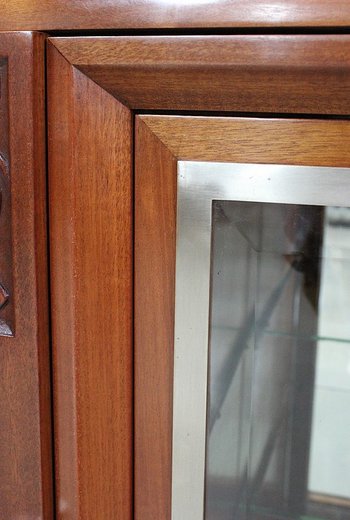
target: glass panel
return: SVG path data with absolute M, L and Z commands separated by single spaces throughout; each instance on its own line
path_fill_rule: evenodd
M 305 520 L 344 520 L 350 518 L 350 322 L 348 315 L 350 304 L 350 209 L 344 208 L 305 205 L 214 200 L 212 204 L 212 226 L 208 404 L 205 485 L 205 520 L 281 519 L 285 518 Z

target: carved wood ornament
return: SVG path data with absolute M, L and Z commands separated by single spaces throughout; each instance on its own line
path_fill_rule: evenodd
M 7 81 L 7 61 L 0 58 L 0 336 L 13 336 L 14 324 L 13 306 L 11 298 L 11 294 L 13 294 L 12 269 L 11 221 L 11 194 L 10 183 L 9 160 L 8 125 L 8 104 Z

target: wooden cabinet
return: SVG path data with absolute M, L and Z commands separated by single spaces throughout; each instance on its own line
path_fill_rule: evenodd
M 2 400 L 0 406 L 0 517 L 81 520 L 171 520 L 229 518 L 204 506 L 207 423 L 207 389 L 194 382 L 200 396 L 188 405 L 202 410 L 200 434 L 193 444 L 202 447 L 202 458 L 188 489 L 189 510 L 176 507 L 174 470 L 180 459 L 174 458 L 174 374 L 176 256 L 179 237 L 178 172 L 189 164 L 274 165 L 302 168 L 330 168 L 328 176 L 322 175 L 321 194 L 327 192 L 328 177 L 341 180 L 350 166 L 348 104 L 350 89 L 350 36 L 341 27 L 349 27 L 350 13 L 344 2 L 308 2 L 264 3 L 252 1 L 239 9 L 235 0 L 211 2 L 206 5 L 132 1 L 103 4 L 92 0 L 89 10 L 79 2 L 59 5 L 47 1 L 45 10 L 33 1 L 30 6 L 6 7 L 0 22 L 0 30 L 42 30 L 38 33 L 0 33 L 0 132 L 1 216 L 0 343 Z M 346 180 L 342 189 L 332 186 L 330 198 L 316 205 L 345 207 L 344 194 L 349 187 Z M 310 402 L 302 418 L 311 433 L 312 396 L 303 393 Z M 304 490 L 307 471 L 298 467 L 288 480 L 299 479 Z M 202 375 L 208 373 L 208 351 L 195 367 Z M 304 319 L 313 326 L 317 337 L 317 318 Z M 311 205 L 308 198 L 287 203 Z M 117 37 L 106 29 L 124 29 Z M 300 515 L 307 512 L 288 509 L 288 514 Z M 304 181 L 296 169 L 302 195 Z M 78 31 L 95 28 L 94 36 Z M 324 520 L 334 519 L 329 509 Z M 261 189 L 252 181 L 251 191 Z

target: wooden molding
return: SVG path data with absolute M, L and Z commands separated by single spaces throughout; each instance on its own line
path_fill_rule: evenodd
M 350 161 L 349 147 L 350 141 L 350 126 L 349 121 L 344 120 L 280 118 L 253 118 L 201 117 L 140 115 L 136 118 L 165 146 L 176 160 L 194 160 L 228 162 L 271 163 L 271 155 L 278 164 L 292 164 L 349 167 Z M 233 146 L 227 146 L 230 141 Z
M 141 120 L 137 118 L 135 146 L 135 344 L 135 520 L 171 520 L 171 468 L 172 420 L 173 343 L 175 288 L 174 281 L 175 261 L 176 181 L 177 161 L 170 151 Z
M 0 324 L 0 518 L 53 518 L 53 493 L 51 431 L 50 367 L 50 351 L 48 317 L 48 260 L 46 234 L 45 98 L 45 80 L 44 61 L 45 37 L 37 33 L 0 33 L 0 178 L 1 200 L 0 231 L 0 273 L 1 295 Z
M 344 115 L 348 114 L 348 100 L 350 96 L 350 35 L 271 35 L 211 36 L 180 36 L 52 38 L 51 42 L 69 62 L 128 107 L 135 110 L 170 110 L 278 113 Z
M 0 30 L 40 30 L 129 29 L 216 28 L 291 27 L 313 27 L 320 28 L 345 27 L 350 25 L 350 6 L 346 0 L 247 0 L 243 3 L 239 0 L 218 0 L 214 2 L 207 0 L 109 0 L 92 0 L 85 2 L 78 0 L 35 0 L 16 2 L 1 1 Z
M 132 117 L 129 110 L 81 72 L 75 68 L 50 44 L 48 48 L 49 154 L 49 176 L 52 322 L 57 508 L 57 518 L 68 520 L 94 520 L 98 518 L 132 520 L 133 438 L 132 257 Z

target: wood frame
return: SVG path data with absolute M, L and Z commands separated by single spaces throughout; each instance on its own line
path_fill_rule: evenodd
M 53 493 L 52 470 L 50 378 L 48 274 L 48 254 L 47 249 L 45 135 L 45 86 L 44 63 L 45 35 L 26 33 L 2 33 L 0 37 L 0 153 L 1 200 L 0 241 L 1 284 L 5 285 L 8 298 L 7 305 L 1 307 L 0 350 L 0 518 L 53 518 Z
M 350 124 L 346 121 L 282 119 L 263 119 L 151 116 L 137 116 L 136 124 L 135 161 L 135 393 L 135 520 L 170 520 L 171 492 L 172 396 L 173 351 L 175 284 L 176 194 L 176 165 L 179 160 L 187 160 L 332 166 L 349 167 L 350 161 L 349 143 L 350 137 Z
M 53 363 L 56 464 L 57 518 L 93 520 L 100 517 L 130 519 L 132 514 L 132 337 L 132 203 L 131 195 L 132 177 L 132 122 L 129 110 L 65 60 L 51 45 L 48 65 L 49 73 L 49 179 Z
M 1 11 L 0 30 L 42 30 L 123 29 L 148 29 L 191 28 L 232 28 L 273 27 L 277 28 L 290 27 L 345 27 L 350 25 L 350 8 L 347 0 L 282 0 L 272 0 L 248 0 L 243 4 L 238 0 L 200 1 L 182 1 L 134 0 L 130 1 L 122 0 L 106 2 L 102 0 L 91 0 L 87 3 L 76 0 L 51 0 L 23 2 L 8 2 L 1 0 Z
M 348 101 L 350 94 L 350 35 L 249 35 L 243 36 L 181 36 L 56 38 L 51 40 L 67 60 L 129 108 L 135 110 L 188 110 L 250 112 L 344 115 L 348 113 Z
M 272 116 L 289 113 L 342 116 L 348 112 L 350 39 L 347 35 L 266 36 L 124 37 L 49 38 L 48 47 L 49 157 L 52 323 L 54 358 L 54 385 L 57 495 L 58 517 L 72 520 L 96 518 L 102 511 L 108 517 L 132 519 L 133 449 L 133 419 L 132 252 L 132 169 L 133 113 L 143 110 L 200 110 L 230 113 L 267 112 Z M 246 161 L 270 162 L 272 155 L 266 148 L 266 137 L 261 125 L 269 126 L 269 122 L 251 119 L 244 129 L 251 138 L 242 140 L 240 122 L 233 128 L 226 127 L 224 118 L 209 129 L 207 118 L 170 118 L 139 116 L 137 123 L 136 167 L 140 169 L 141 159 L 145 191 L 136 190 L 136 214 L 135 387 L 135 458 L 135 520 L 168 520 L 170 516 L 171 355 L 173 289 L 175 252 L 175 179 L 176 163 L 179 157 L 206 160 L 244 157 Z M 274 161 L 289 163 L 291 155 L 302 164 L 319 164 L 321 154 L 332 165 L 348 165 L 348 125 L 341 121 L 309 121 L 305 125 L 295 120 L 289 133 L 289 121 L 275 120 Z M 234 152 L 227 149 L 228 138 L 235 141 Z M 293 97 L 285 95 L 293 88 Z

